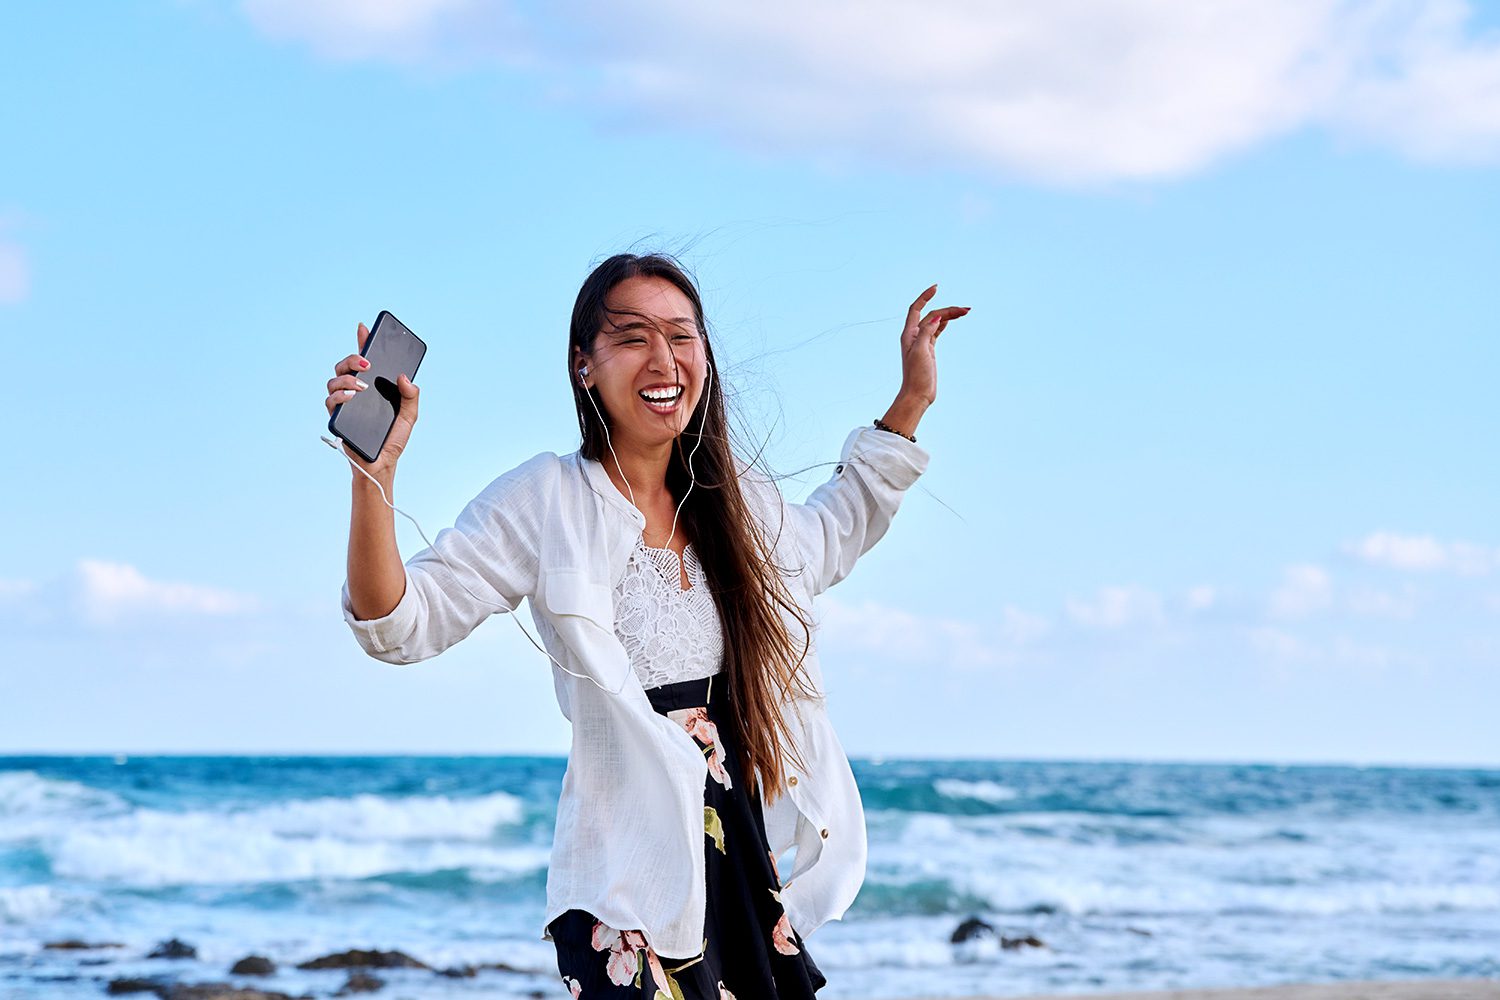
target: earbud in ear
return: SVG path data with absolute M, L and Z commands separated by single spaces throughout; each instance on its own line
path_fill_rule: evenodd
M 584 365 L 578 369 L 578 376 L 581 382 L 583 382 L 587 375 L 589 370 L 588 366 Z

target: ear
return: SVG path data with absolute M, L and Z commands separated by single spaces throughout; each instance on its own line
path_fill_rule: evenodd
M 574 379 L 578 378 L 579 371 L 582 366 L 589 364 L 589 355 L 585 354 L 581 349 L 575 346 L 572 352 L 571 367 L 574 374 Z

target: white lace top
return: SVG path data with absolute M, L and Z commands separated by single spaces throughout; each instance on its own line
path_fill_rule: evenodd
M 622 579 L 615 591 L 615 631 L 625 648 L 644 689 L 669 683 L 712 676 L 721 670 L 723 653 L 722 634 L 714 601 L 706 586 L 704 572 L 691 543 L 684 548 L 682 568 L 676 553 L 668 548 L 650 548 L 639 535 Z M 686 591 L 680 586 L 683 567 L 691 585 Z

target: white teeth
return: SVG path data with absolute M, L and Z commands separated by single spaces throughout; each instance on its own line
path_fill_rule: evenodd
M 673 401 L 678 398 L 681 392 L 680 386 L 668 389 L 641 390 L 640 395 L 644 398 L 652 401 L 665 402 Z

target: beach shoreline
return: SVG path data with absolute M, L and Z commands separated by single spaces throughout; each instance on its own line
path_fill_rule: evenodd
M 1033 994 L 1009 996 L 977 995 L 945 1000 L 1500 1000 L 1500 979 L 1435 979 L 1430 980 L 1354 981 L 1285 984 L 1270 986 L 1237 988 L 1233 987 L 1131 992 L 1107 992 L 1083 994 Z M 908 1000 L 936 1000 L 915 997 Z

